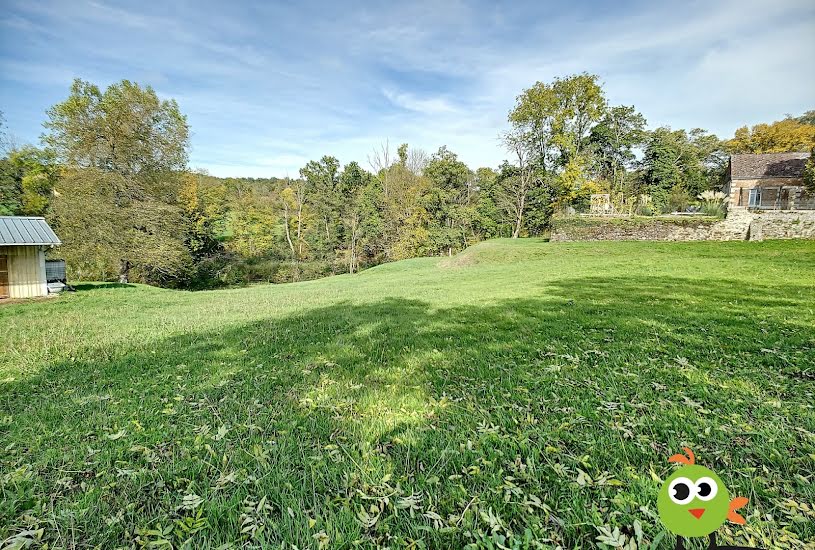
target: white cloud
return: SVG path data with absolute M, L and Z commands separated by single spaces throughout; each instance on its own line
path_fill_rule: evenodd
M 815 74 L 808 70 L 808 61 L 815 49 L 815 5 L 808 0 L 617 4 L 612 11 L 579 3 L 565 7 L 534 3 L 506 6 L 458 1 L 421 1 L 386 6 L 321 3 L 202 4 L 191 10 L 175 4 L 114 6 L 103 0 L 70 5 L 51 1 L 27 3 L 18 0 L 3 18 L 0 66 L 4 73 L 0 104 L 14 125 L 20 122 L 11 112 L 45 111 L 55 99 L 66 95 L 68 81 L 76 75 L 104 85 L 126 77 L 154 85 L 163 97 L 175 97 L 192 124 L 192 161 L 219 175 L 281 175 L 295 172 L 308 160 L 332 153 L 343 161 L 361 161 L 379 142 L 408 143 L 432 152 L 445 143 L 471 166 L 497 165 L 506 155 L 496 139 L 519 92 L 536 81 L 584 71 L 599 74 L 611 103 L 635 104 L 653 125 L 701 126 L 727 136 L 735 127 L 813 108 L 811 92 L 815 87 Z M 37 138 L 40 119 L 12 131 Z
M 409 93 L 398 92 L 385 87 L 382 91 L 383 95 L 393 104 L 404 109 L 428 115 L 448 114 L 460 111 L 444 97 L 437 97 L 421 98 Z

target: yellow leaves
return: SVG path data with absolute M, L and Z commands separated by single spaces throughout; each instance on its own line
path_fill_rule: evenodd
M 758 124 L 749 129 L 745 126 L 736 130 L 734 138 L 726 142 L 729 149 L 735 153 L 772 153 L 805 150 L 809 150 L 815 146 L 815 125 L 804 124 L 794 119 L 789 118 L 784 120 L 774 122 L 770 124 Z
M 118 432 L 110 434 L 105 435 L 106 438 L 112 441 L 118 440 L 119 439 L 123 437 L 127 434 L 127 430 L 122 429 L 118 431 Z
M 194 493 L 183 495 L 181 507 L 180 505 L 180 509 L 186 510 L 193 511 L 202 505 L 204 501 L 203 498 Z
M 422 493 L 414 493 L 405 497 L 401 497 L 396 500 L 395 507 L 397 510 L 404 509 L 408 510 L 413 518 L 415 511 L 420 510 L 422 499 Z
M 312 538 L 316 540 L 318 544 L 318 548 L 322 549 L 328 547 L 330 540 L 324 530 L 321 531 L 313 535 Z
M 213 440 L 218 441 L 224 438 L 228 432 L 229 431 L 227 427 L 223 425 L 221 425 L 218 429 L 216 435 L 215 435 Z

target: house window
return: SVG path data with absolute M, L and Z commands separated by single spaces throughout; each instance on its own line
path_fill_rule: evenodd
M 761 203 L 761 188 L 754 188 L 750 189 L 748 206 L 751 207 L 759 207 Z

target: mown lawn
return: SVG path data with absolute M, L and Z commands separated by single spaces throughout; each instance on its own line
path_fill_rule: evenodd
M 382 266 L 359 274 L 297 284 L 195 293 L 161 290 L 144 286 L 82 285 L 76 293 L 49 300 L 0 306 L 0 540 L 32 540 L 58 547 L 125 547 L 163 543 L 200 548 L 224 545 L 297 548 L 343 547 L 486 548 L 589 547 L 614 537 L 664 547 L 674 545 L 656 516 L 656 490 L 672 468 L 666 458 L 686 445 L 723 478 L 731 493 L 748 497 L 747 525 L 722 527 L 718 541 L 772 547 L 814 547 L 815 516 L 815 241 L 744 243 L 548 243 L 527 240 L 486 242 L 450 259 L 418 259 Z

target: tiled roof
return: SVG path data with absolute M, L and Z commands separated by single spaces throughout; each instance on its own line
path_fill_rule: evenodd
M 4 216 L 0 216 L 0 246 L 17 245 L 57 245 L 62 244 L 60 240 L 42 217 Z
M 736 154 L 731 156 L 730 170 L 732 179 L 751 179 L 771 177 L 778 178 L 798 178 L 802 177 L 806 162 L 810 155 L 809 153 L 769 153 L 767 154 Z

